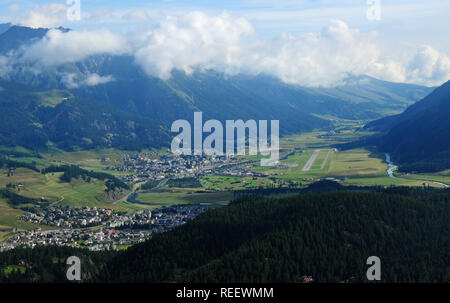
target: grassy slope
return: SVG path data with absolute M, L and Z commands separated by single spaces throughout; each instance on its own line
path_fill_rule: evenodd
M 100 204 L 105 188 L 104 182 L 96 179 L 92 179 L 91 183 L 86 183 L 81 180 L 73 180 L 69 183 L 60 182 L 59 178 L 63 173 L 52 173 L 44 175 L 27 169 L 20 168 L 15 171 L 13 177 L 6 177 L 7 170 L 0 170 L 0 187 L 4 187 L 9 183 L 17 184 L 20 183 L 24 186 L 20 190 L 16 190 L 17 193 L 24 196 L 36 198 L 44 197 L 51 202 L 62 200 L 64 204 L 77 205 L 96 205 Z
M 45 159 L 50 163 L 55 164 L 72 164 L 77 165 L 83 168 L 83 169 L 92 170 L 100 172 L 104 172 L 118 176 L 123 175 L 123 172 L 118 172 L 107 170 L 105 169 L 109 166 L 116 166 L 120 162 L 120 158 L 127 153 L 136 153 L 134 152 L 130 152 L 113 149 L 101 149 L 97 150 L 88 150 L 72 152 L 66 152 L 59 150 L 55 150 L 44 155 Z M 101 159 L 104 158 L 108 158 L 110 159 L 102 163 Z
M 17 209 L 14 209 L 9 206 L 4 199 L 0 199 L 0 228 L 11 228 L 24 229 L 28 230 L 29 229 L 33 229 L 39 227 L 39 225 L 34 224 L 22 221 L 18 219 L 25 212 Z M 9 234 L 9 232 L 0 232 L 0 239 Z
M 444 171 L 438 172 L 431 174 L 409 174 L 401 175 L 402 178 L 412 179 L 421 180 L 429 180 L 450 184 L 450 170 L 446 170 Z

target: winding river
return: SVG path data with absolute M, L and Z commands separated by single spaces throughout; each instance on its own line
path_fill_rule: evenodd
M 394 173 L 398 168 L 392 161 L 390 155 L 387 153 L 385 153 L 386 161 L 388 165 L 387 173 L 390 178 L 398 179 L 399 178 L 395 176 Z M 446 188 L 449 188 L 450 186 L 450 185 L 441 182 L 429 180 L 423 180 L 413 179 L 401 178 L 403 179 L 412 181 L 410 180 L 413 180 L 420 181 L 432 183 L 440 185 Z
M 391 160 L 391 158 L 389 154 L 387 153 L 385 153 L 386 161 L 388 165 L 387 173 L 389 177 L 393 178 L 397 178 L 394 174 L 394 173 L 398 168 Z

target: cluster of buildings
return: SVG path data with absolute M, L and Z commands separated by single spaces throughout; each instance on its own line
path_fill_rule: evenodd
M 93 250 L 114 250 L 123 245 L 133 245 L 144 241 L 149 238 L 152 234 L 164 232 L 184 224 L 188 221 L 193 219 L 203 212 L 207 210 L 207 206 L 197 204 L 195 205 L 175 205 L 164 208 L 152 210 L 143 210 L 135 212 L 131 214 L 119 213 L 106 209 L 94 209 L 99 216 L 98 217 L 104 218 L 100 225 L 91 227 L 75 228 L 73 224 L 70 228 L 62 228 L 55 230 L 43 230 L 39 228 L 35 230 L 18 232 L 4 242 L 0 242 L 0 251 L 12 249 L 19 247 L 33 247 L 43 245 L 55 245 L 60 246 L 83 247 Z M 59 220 L 46 222 L 56 222 L 62 226 L 68 226 L 69 221 L 72 225 L 74 213 L 79 213 L 81 209 L 76 209 L 64 207 L 55 208 L 51 206 L 51 211 L 46 208 L 45 213 L 55 217 L 57 213 Z M 87 208 L 83 208 L 85 213 L 93 214 L 93 208 L 88 212 Z M 98 218 L 95 215 L 90 218 Z M 34 217 L 29 215 L 26 218 Z
M 72 208 L 68 206 L 51 206 L 36 213 L 28 212 L 20 218 L 21 220 L 37 224 L 67 228 L 78 228 L 98 226 L 112 218 L 113 214 L 112 210 L 94 207 L 86 207 Z
M 231 166 L 222 168 L 221 170 L 216 173 L 219 175 L 235 176 L 248 177 L 267 177 L 268 175 L 264 173 L 260 172 L 253 171 L 251 165 L 242 165 L 238 166 Z
M 123 231 L 103 229 L 95 230 L 87 229 L 83 230 L 73 229 L 43 230 L 39 229 L 28 231 L 24 231 L 17 233 L 6 241 L 0 243 L 0 251 L 4 251 L 21 247 L 28 247 L 32 248 L 38 246 L 66 246 L 80 248 L 87 248 L 91 250 L 116 250 L 119 245 L 133 245 L 145 241 L 151 234 L 150 230 L 143 231 L 137 230 L 121 230 Z
M 122 164 L 118 166 L 111 166 L 107 167 L 108 170 L 124 172 L 130 173 L 121 177 L 122 181 L 135 183 L 139 182 L 143 182 L 151 180 L 162 180 L 169 177 L 183 178 L 214 174 L 223 175 L 263 177 L 267 175 L 252 171 L 250 165 L 245 165 L 250 161 L 240 160 L 236 157 L 218 156 L 187 156 L 183 155 L 179 156 L 164 156 L 156 157 L 151 153 L 141 153 L 131 155 L 127 154 L 122 159 Z
M 163 232 L 184 224 L 193 219 L 208 209 L 205 205 L 196 204 L 194 205 L 173 205 L 165 208 L 155 209 L 151 211 L 147 209 L 132 213 L 133 214 L 116 214 L 113 220 L 106 223 L 106 228 L 123 229 L 149 229 L 154 233 Z

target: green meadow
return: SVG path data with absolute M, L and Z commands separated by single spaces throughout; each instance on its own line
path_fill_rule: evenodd
M 19 217 L 23 215 L 25 212 L 21 210 L 10 207 L 4 199 L 0 199 L 0 241 L 9 235 L 13 231 L 9 231 L 8 229 L 29 230 L 37 228 L 37 227 L 46 228 L 46 227 L 26 222 L 19 220 Z M 2 231 L 6 229 L 8 231 Z
M 91 206 L 102 204 L 104 192 L 106 187 L 103 181 L 93 179 L 88 183 L 80 179 L 73 179 L 70 183 L 62 182 L 59 179 L 62 173 L 50 173 L 45 175 L 26 169 L 20 168 L 15 171 L 11 177 L 7 177 L 7 170 L 0 170 L 0 186 L 4 187 L 9 183 L 22 185 L 19 189 L 15 189 L 16 193 L 27 197 L 38 198 L 42 197 L 51 202 L 60 202 L 60 204 L 76 206 L 82 205 Z
M 172 189 L 170 190 L 148 191 L 138 192 L 137 200 L 142 203 L 148 204 L 149 206 L 158 207 L 166 206 L 176 204 L 189 204 L 204 203 L 217 204 L 221 205 L 226 204 L 233 199 L 233 194 L 230 192 L 201 192 L 201 193 L 184 189 Z
M 444 170 L 446 171 L 442 171 L 430 174 L 431 173 L 413 174 L 404 174 L 402 173 L 397 175 L 403 178 L 408 179 L 416 180 L 431 181 L 441 182 L 450 185 L 450 170 Z

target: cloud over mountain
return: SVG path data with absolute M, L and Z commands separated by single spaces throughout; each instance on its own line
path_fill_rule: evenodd
M 189 74 L 195 69 L 213 69 L 230 74 L 244 73 L 257 74 L 262 73 L 272 75 L 287 83 L 309 86 L 332 86 L 337 84 L 349 74 L 364 74 L 390 81 L 405 82 L 429 85 L 438 85 L 450 78 L 450 59 L 448 55 L 438 51 L 429 46 L 409 47 L 398 50 L 397 46 L 390 45 L 381 39 L 376 32 L 364 32 L 350 27 L 341 20 L 333 20 L 320 31 L 294 36 L 284 32 L 271 39 L 259 37 L 251 23 L 243 18 L 237 18 L 225 13 L 213 16 L 200 12 L 193 12 L 180 16 L 167 16 L 156 26 L 150 26 L 145 30 L 139 29 L 125 36 L 106 29 L 87 31 L 70 31 L 50 30 L 44 38 L 16 54 L 16 60 L 30 62 L 38 66 L 50 66 L 80 61 L 92 55 L 102 54 L 121 55 L 126 54 L 134 56 L 136 63 L 149 75 L 168 79 L 174 69 L 182 70 Z
M 195 12 L 186 15 L 181 18 L 173 17 L 167 17 L 157 29 L 150 30 L 143 35 L 142 47 L 138 48 L 135 54 L 136 62 L 141 65 L 147 73 L 166 79 L 170 76 L 171 70 L 175 68 L 190 73 L 195 67 L 216 68 L 227 71 L 236 69 L 240 69 L 249 53 L 249 46 L 245 38 L 254 34 L 251 24 L 243 18 L 233 18 L 227 14 L 211 17 L 199 12 Z
M 436 81 L 437 83 L 450 79 L 450 58 L 444 54 L 436 50 L 429 46 L 421 46 L 414 57 L 410 62 L 408 69 L 408 75 L 412 82 L 422 82 L 433 85 Z
M 80 87 L 85 86 L 95 86 L 115 81 L 114 77 L 112 75 L 102 76 L 101 76 L 96 73 L 92 73 L 87 75 L 85 79 L 81 80 L 77 79 L 77 75 L 73 73 L 67 73 L 62 75 L 61 80 L 61 81 L 66 87 L 71 89 Z
M 130 50 L 127 40 L 120 35 L 105 29 L 90 31 L 72 31 L 64 32 L 57 29 L 50 29 L 43 39 L 23 49 L 20 55 L 20 60 L 25 61 L 29 61 L 46 66 L 56 65 L 71 62 L 77 62 L 83 60 L 88 57 L 94 55 L 102 54 L 121 55 L 126 53 Z
M 450 75 L 449 57 L 428 46 L 417 49 L 408 49 L 399 57 L 392 55 L 390 50 L 375 32 L 364 33 L 356 29 L 349 28 L 343 21 L 333 20 L 319 32 L 296 36 L 283 33 L 273 39 L 265 40 L 257 36 L 251 24 L 244 19 L 237 19 L 225 14 L 214 17 L 210 17 L 202 13 L 193 13 L 182 17 L 168 17 L 157 29 L 149 31 L 145 34 L 144 46 L 135 51 L 136 62 L 148 73 L 165 79 L 169 77 L 172 69 L 179 69 L 189 73 L 196 67 L 217 69 L 231 74 L 240 72 L 256 74 L 263 73 L 273 75 L 288 83 L 310 86 L 328 86 L 337 84 L 348 74 L 365 74 L 391 81 L 419 83 L 430 85 L 439 84 L 449 79 Z

